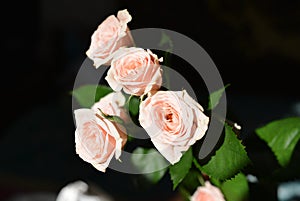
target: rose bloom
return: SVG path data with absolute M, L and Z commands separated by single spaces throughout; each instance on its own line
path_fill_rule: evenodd
M 129 118 L 124 108 L 125 102 L 126 101 L 124 95 L 120 92 L 113 92 L 103 97 L 97 102 L 92 106 L 92 110 L 101 115 L 100 109 L 104 114 L 112 116 L 117 116 L 121 118 L 122 120 L 126 122 L 128 119 Z
M 141 48 L 132 47 L 130 48 L 122 48 L 114 58 L 111 63 L 111 67 L 107 73 L 106 79 L 111 88 L 116 91 L 123 89 L 125 93 L 133 95 L 140 96 L 149 92 L 158 90 L 161 86 L 162 80 L 162 70 L 160 67 L 159 61 L 163 61 L 160 59 L 158 59 L 157 55 L 153 54 L 150 50 L 145 50 Z
M 128 46 L 133 46 L 134 43 L 128 27 L 127 28 L 127 23 L 131 21 L 132 17 L 131 16 L 126 9 L 125 10 L 119 11 L 116 18 L 113 14 L 107 18 L 99 25 L 97 30 L 93 34 L 91 38 L 91 43 L 89 48 L 86 53 L 89 58 L 94 61 L 94 65 L 97 69 L 101 65 L 110 65 L 110 62 L 114 54 L 120 47 Z
M 202 186 L 198 187 L 194 194 L 192 196 L 190 200 L 193 201 L 225 201 L 225 200 L 222 193 L 221 192 L 218 188 L 210 184 L 210 182 L 206 181 L 205 184 L 205 186 Z
M 152 96 L 145 99 L 140 105 L 139 121 L 141 125 L 146 131 L 150 137 L 154 145 L 161 154 L 172 164 L 177 163 L 180 159 L 183 152 L 188 150 L 190 146 L 203 137 L 208 127 L 209 119 L 203 112 L 201 105 L 191 98 L 187 92 L 185 90 L 181 91 L 159 91 Z
M 118 127 L 113 123 L 107 119 L 96 113 L 91 109 L 78 109 L 74 111 L 75 115 L 76 125 L 75 137 L 76 149 L 77 154 L 85 161 L 92 164 L 97 170 L 104 172 L 108 166 L 113 156 L 117 159 L 120 157 L 122 148 L 126 142 L 127 138 L 125 132 Z

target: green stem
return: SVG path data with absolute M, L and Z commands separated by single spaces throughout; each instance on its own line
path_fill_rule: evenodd
M 189 190 L 187 190 L 182 186 L 179 187 L 179 192 L 187 199 L 185 200 L 190 200 L 191 195 L 190 194 L 188 191 Z
M 239 136 L 241 131 L 238 124 L 237 123 L 226 118 L 224 120 L 216 113 L 214 113 L 214 117 L 221 123 L 225 125 L 226 124 L 230 126 L 231 127 L 232 127 L 233 132 L 238 136 Z
M 202 173 L 206 172 L 204 170 L 200 165 L 196 159 L 194 157 L 193 162 L 194 164 L 201 172 Z M 222 183 L 217 179 L 210 177 L 210 181 L 215 185 L 218 187 L 220 187 Z M 205 182 L 202 176 L 198 176 L 198 179 L 202 186 L 203 185 L 204 185 Z
M 204 172 L 204 169 L 201 167 L 196 158 L 195 159 L 194 157 L 193 162 L 196 167 L 197 168 L 202 172 Z
M 222 184 L 219 180 L 214 178 L 210 178 L 211 183 L 212 183 L 216 186 L 220 188 Z
M 202 175 L 198 175 L 197 177 L 200 184 L 203 186 L 205 185 L 205 181 Z
M 130 95 L 125 104 L 125 106 L 129 108 L 129 104 L 131 99 L 133 96 L 134 95 Z

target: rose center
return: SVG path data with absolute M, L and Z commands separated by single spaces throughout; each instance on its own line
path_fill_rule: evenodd
M 165 115 L 165 119 L 169 122 L 173 122 L 172 121 L 173 114 L 171 113 L 169 113 Z

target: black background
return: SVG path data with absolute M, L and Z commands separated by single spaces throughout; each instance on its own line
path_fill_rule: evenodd
M 109 192 L 114 192 L 117 197 L 138 196 L 137 185 L 132 184 L 128 175 L 122 175 L 110 170 L 105 174 L 100 173 L 79 159 L 75 152 L 74 145 L 71 97 L 68 92 L 72 89 L 77 71 L 85 58 L 85 52 L 89 46 L 91 35 L 98 25 L 110 14 L 116 14 L 118 10 L 127 8 L 134 19 L 128 24 L 131 29 L 154 27 L 173 30 L 186 35 L 200 44 L 212 58 L 219 70 L 224 82 L 232 84 L 227 91 L 229 116 L 242 125 L 245 133 L 250 135 L 255 128 L 269 121 L 288 116 L 299 115 L 299 105 L 300 95 L 299 91 L 300 39 L 300 1 L 225 1 L 215 0 L 207 1 L 126 1 L 117 0 L 111 1 L 89 0 L 85 1 L 57 0 L 30 1 L 5 1 L 1 7 L 8 12 L 2 12 L 1 27 L 2 37 L 1 94 L 0 155 L 0 200 L 22 192 L 50 191 L 56 193 L 64 184 L 77 179 L 81 179 L 98 183 Z M 162 192 L 170 198 L 171 187 L 167 180 L 143 192 L 149 194 L 149 199 Z M 125 184 L 115 184 L 121 179 Z M 117 192 L 111 188 L 117 186 Z

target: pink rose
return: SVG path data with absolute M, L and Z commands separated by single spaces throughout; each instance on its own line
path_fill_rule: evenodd
M 193 195 L 192 194 L 191 201 L 225 201 L 225 200 L 222 193 L 221 192 L 218 188 L 210 184 L 210 182 L 206 181 L 205 184 L 205 186 L 199 186 Z
M 154 145 L 161 154 L 172 164 L 177 163 L 180 159 L 183 152 L 188 150 L 190 146 L 203 137 L 208 127 L 209 119 L 203 112 L 201 105 L 191 98 L 187 92 L 185 90 L 181 91 L 159 91 L 152 96 L 145 99 L 140 105 L 140 110 L 139 119 L 141 126 L 145 129 Z
M 106 79 L 111 88 L 116 91 L 124 90 L 124 92 L 128 94 L 140 96 L 149 92 L 157 90 L 160 88 L 162 81 L 162 70 L 160 66 L 158 57 L 149 50 L 147 51 L 141 48 L 132 47 L 130 48 L 122 48 L 114 58 L 111 63 L 111 66 L 107 74 Z
M 122 120 L 126 122 L 128 119 L 129 118 L 124 108 L 125 103 L 125 99 L 124 95 L 120 92 L 112 92 L 102 98 L 96 103 L 92 106 L 92 110 L 101 115 L 101 111 L 100 113 L 99 108 L 104 114 L 112 116 L 117 116 L 121 118 Z
M 113 14 L 107 18 L 99 25 L 97 30 L 93 34 L 91 38 L 91 44 L 88 51 L 86 53 L 88 57 L 94 61 L 94 65 L 97 69 L 101 64 L 109 65 L 112 58 L 114 54 L 120 47 L 129 46 L 133 46 L 134 43 L 128 27 L 127 28 L 127 23 L 131 21 L 132 17 L 131 16 L 126 9 L 125 10 L 119 11 L 116 18 Z
M 96 113 L 90 109 L 78 109 L 74 111 L 77 128 L 76 127 L 75 135 L 76 151 L 83 160 L 92 164 L 98 170 L 104 173 L 114 155 L 117 160 L 120 156 L 122 147 L 126 142 L 126 134 L 113 123 Z

